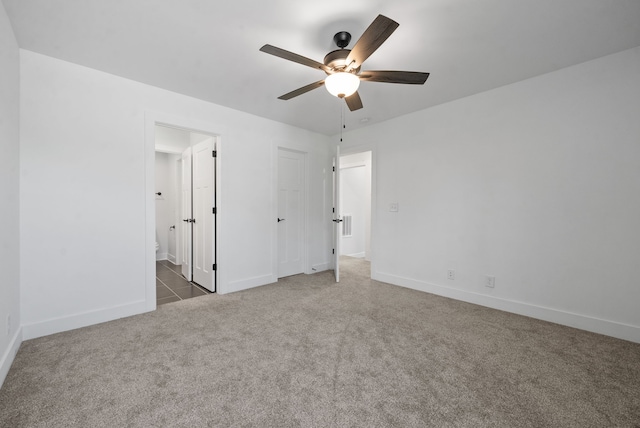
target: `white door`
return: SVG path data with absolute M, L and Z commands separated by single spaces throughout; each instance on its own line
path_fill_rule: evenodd
M 215 173 L 214 138 L 212 137 L 192 146 L 192 179 L 193 183 L 192 194 L 193 219 L 192 223 L 193 237 L 193 255 L 192 260 L 193 282 L 211 291 L 215 291 L 214 286 L 214 235 L 215 231 L 214 212 L 214 197 L 215 193 L 214 182 Z
M 187 148 L 182 154 L 181 195 L 181 220 L 180 224 L 181 230 L 181 258 L 180 262 L 183 276 L 190 281 L 192 280 L 192 187 L 192 163 L 191 148 Z
M 284 277 L 304 272 L 304 221 L 305 179 L 305 154 L 278 148 L 278 277 Z
M 334 224 L 333 229 L 333 243 L 334 241 L 333 253 L 334 271 L 336 282 L 339 282 L 339 267 L 340 247 L 341 223 L 342 221 L 340 207 L 340 149 L 338 145 L 336 149 L 336 154 L 333 160 L 333 220 Z

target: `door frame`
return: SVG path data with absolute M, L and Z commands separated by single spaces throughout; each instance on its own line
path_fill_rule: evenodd
M 278 213 L 278 199 L 279 195 L 278 180 L 279 169 L 278 165 L 279 161 L 279 151 L 280 149 L 298 153 L 304 155 L 304 188 L 303 217 L 303 236 L 302 240 L 303 250 L 303 273 L 308 274 L 313 273 L 309 261 L 309 198 L 310 190 L 309 167 L 309 152 L 302 150 L 290 144 L 283 142 L 274 142 L 272 145 L 271 167 L 272 177 L 272 190 L 273 188 L 270 214 L 272 243 L 271 247 L 272 267 L 272 282 L 278 282 L 278 270 L 279 266 L 278 251 L 278 225 L 277 221 Z
M 145 232 L 145 252 L 144 256 L 145 264 L 145 310 L 150 311 L 156 310 L 155 228 L 156 230 L 155 217 L 155 126 L 159 125 L 182 129 L 186 131 L 211 135 L 217 137 L 216 148 L 217 153 L 215 179 L 215 200 L 216 212 L 215 219 L 217 231 L 214 244 L 216 249 L 216 263 L 218 268 L 215 272 L 216 290 L 222 293 L 225 287 L 226 279 L 224 272 L 220 270 L 219 266 L 224 266 L 224 261 L 220 259 L 225 255 L 220 249 L 225 247 L 226 235 L 222 234 L 224 221 L 224 214 L 220 214 L 223 198 L 221 174 L 222 172 L 221 161 L 223 157 L 222 144 L 223 137 L 226 133 L 226 127 L 213 122 L 203 121 L 187 117 L 183 117 L 161 112 L 145 111 L 144 126 L 145 192 L 144 196 L 145 210 L 144 228 Z
M 345 156 L 358 153 L 371 152 L 371 200 L 370 247 L 370 275 L 371 279 L 378 280 L 376 254 L 375 226 L 377 223 L 377 144 L 373 143 L 365 143 L 365 144 L 350 146 L 340 145 L 340 156 Z

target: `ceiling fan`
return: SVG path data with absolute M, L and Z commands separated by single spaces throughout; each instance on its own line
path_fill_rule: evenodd
M 315 82 L 278 97 L 283 100 L 288 100 L 324 85 L 331 94 L 340 98 L 344 98 L 349 109 L 353 111 L 360 109 L 364 106 L 357 91 L 360 81 L 407 84 L 424 84 L 430 73 L 405 71 L 362 71 L 361 67 L 364 61 L 383 44 L 400 24 L 391 19 L 382 15 L 378 15 L 355 44 L 351 50 L 345 49 L 351 39 L 350 33 L 343 31 L 336 34 L 333 39 L 339 49 L 333 51 L 327 54 L 322 63 L 268 44 L 263 46 L 260 51 L 294 62 L 324 71 L 327 75 L 326 79 Z

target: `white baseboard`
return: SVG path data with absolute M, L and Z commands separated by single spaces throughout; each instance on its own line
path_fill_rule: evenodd
M 351 254 L 347 254 L 345 255 L 349 257 L 360 258 L 364 258 L 365 256 L 365 252 L 360 252 L 358 253 Z
M 9 343 L 9 345 L 0 360 L 0 388 L 4 382 L 17 353 L 22 342 L 22 328 L 18 328 L 16 332 Z
M 319 264 L 316 264 L 311 266 L 311 272 L 304 272 L 307 273 L 316 273 L 328 270 L 330 269 L 330 263 L 323 263 Z
M 377 272 L 372 274 L 372 279 L 383 282 L 458 300 L 512 313 L 555 323 L 617 338 L 634 342 L 640 343 L 640 327 L 563 311 L 556 309 L 534 305 L 522 302 L 499 298 L 492 296 L 452 288 L 385 273 Z
M 167 254 L 167 260 L 176 265 L 178 264 L 176 258 L 176 256 L 171 254 Z
M 229 282 L 227 286 L 223 287 L 218 287 L 217 294 L 225 294 L 244 290 L 272 283 L 274 283 L 272 274 L 263 275 L 241 280 Z
M 168 259 L 166 251 L 165 253 L 156 253 L 156 261 L 166 260 Z
M 140 314 L 149 311 L 146 306 L 146 301 L 142 300 L 118 306 L 80 313 L 67 316 L 49 319 L 22 325 L 22 332 L 24 340 L 27 340 L 48 335 L 75 329 L 130 316 Z

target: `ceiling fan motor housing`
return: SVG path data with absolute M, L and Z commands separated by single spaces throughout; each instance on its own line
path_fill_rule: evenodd
M 345 31 L 342 31 L 335 34 L 333 38 L 334 42 L 340 49 L 332 51 L 325 56 L 324 60 L 324 64 L 329 67 L 334 71 L 342 71 L 347 67 L 346 60 L 351 50 L 345 48 L 349 43 L 351 39 L 351 34 Z M 359 72 L 359 67 L 357 70 L 351 70 L 355 73 Z
M 338 71 L 342 71 L 347 65 L 346 60 L 351 50 L 347 49 L 339 49 L 328 53 L 324 58 L 324 64 L 330 68 L 335 72 Z M 360 70 L 360 66 L 356 69 L 350 72 L 356 73 Z

